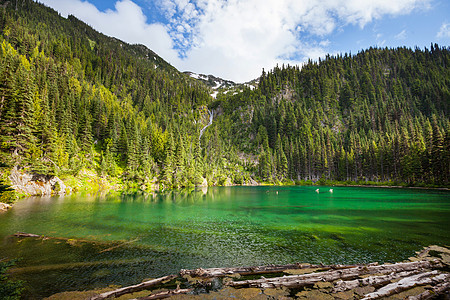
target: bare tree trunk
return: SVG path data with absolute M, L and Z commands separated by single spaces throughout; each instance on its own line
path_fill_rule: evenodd
M 98 300 L 110 298 L 114 297 L 115 298 L 125 294 L 141 291 L 160 284 L 164 282 L 169 281 L 178 277 L 177 275 L 170 275 L 148 281 L 135 285 L 121 288 L 108 292 L 103 293 L 90 298 L 90 300 Z
M 353 268 L 360 266 L 368 266 L 366 265 L 318 265 L 302 264 L 296 263 L 298 264 L 277 265 L 259 266 L 247 267 L 225 268 L 216 268 L 204 269 L 200 268 L 193 270 L 188 270 L 182 269 L 179 274 L 182 276 L 188 275 L 192 277 L 222 277 L 234 274 L 247 275 L 267 274 L 274 273 L 280 273 L 287 270 L 304 269 L 315 269 L 319 268 L 322 270 L 326 270 L 335 269 L 333 270 Z M 374 266 L 378 263 L 373 263 L 369 266 Z
M 416 274 L 419 272 L 417 271 L 405 271 L 407 272 L 393 273 L 382 276 L 373 276 L 360 279 L 357 279 L 349 281 L 344 281 L 340 280 L 334 284 L 333 293 L 341 292 L 353 289 L 358 287 L 365 286 L 372 286 L 381 285 L 389 283 L 393 279 L 401 278 Z
M 393 272 L 412 271 L 418 269 L 429 268 L 434 264 L 430 261 L 415 261 L 417 262 L 412 262 L 392 264 L 385 264 L 377 266 L 370 266 L 358 267 L 341 270 L 335 270 L 317 273 L 305 274 L 263 279 L 238 281 L 232 281 L 225 284 L 235 287 L 245 287 L 245 286 L 257 288 L 274 288 L 281 287 L 296 288 L 314 284 L 323 281 L 332 281 L 340 279 L 342 280 L 355 278 L 362 275 L 375 274 L 379 273 L 384 274 Z M 437 265 L 437 260 L 433 263 Z
M 446 291 L 450 290 L 450 282 L 445 282 L 439 284 L 424 292 L 416 296 L 411 296 L 406 299 L 410 300 L 424 300 L 431 299 L 445 292 Z
M 429 272 L 422 273 L 405 278 L 393 283 L 387 285 L 381 288 L 375 292 L 365 295 L 364 300 L 377 299 L 382 297 L 386 297 L 409 289 L 416 286 L 421 285 L 436 283 L 448 282 L 450 278 L 450 274 L 439 274 L 437 270 Z

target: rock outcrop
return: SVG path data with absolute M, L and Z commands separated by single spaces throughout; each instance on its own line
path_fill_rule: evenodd
M 11 205 L 4 203 L 0 202 L 0 212 L 1 212 L 5 211 L 12 207 Z
M 202 177 L 203 179 L 201 184 L 197 185 L 199 187 L 208 187 L 208 183 L 207 179 Z
M 31 174 L 24 172 L 22 172 L 15 167 L 11 171 L 9 178 L 12 186 L 17 192 L 26 194 L 31 196 L 48 195 L 61 195 L 71 191 L 71 189 L 66 186 L 62 180 L 55 176 L 51 176 L 38 174 Z

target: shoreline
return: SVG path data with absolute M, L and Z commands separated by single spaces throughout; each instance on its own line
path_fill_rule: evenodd
M 198 269 L 188 270 L 181 269 L 179 273 L 165 276 L 124 287 L 114 286 L 84 291 L 71 291 L 54 294 L 45 299 L 53 300 L 74 299 L 85 299 L 96 300 L 120 297 L 120 299 L 159 299 L 163 298 L 186 299 L 318 299 L 375 299 L 393 296 L 403 299 L 411 296 L 415 299 L 429 299 L 439 295 L 444 296 L 449 296 L 450 288 L 450 274 L 448 270 L 450 263 L 450 250 L 445 247 L 431 245 L 416 253 L 416 257 L 411 257 L 404 261 L 391 264 L 379 264 L 375 262 L 359 265 L 313 265 L 306 263 L 298 263 L 287 265 L 273 265 L 246 267 Z

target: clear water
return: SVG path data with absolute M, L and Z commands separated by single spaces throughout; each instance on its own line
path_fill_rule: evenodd
M 202 190 L 172 192 L 150 196 L 124 195 L 117 197 L 74 196 L 43 198 L 28 198 L 17 203 L 12 210 L 0 215 L 0 257 L 20 258 L 11 276 L 27 281 L 27 296 L 43 297 L 60 291 L 89 289 L 114 284 L 132 284 L 148 278 L 175 273 L 182 268 L 241 266 L 302 262 L 331 264 L 338 263 L 394 262 L 406 259 L 424 246 L 433 244 L 450 245 L 450 192 L 431 190 L 333 187 L 334 193 L 328 192 L 329 187 L 320 187 L 320 193 L 315 192 L 316 187 L 221 187 Z M 10 236 L 18 231 L 63 238 L 45 240 L 29 238 L 18 239 Z

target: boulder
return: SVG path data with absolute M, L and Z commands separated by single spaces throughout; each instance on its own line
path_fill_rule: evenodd
M 12 207 L 11 205 L 4 203 L 0 202 L 0 212 L 6 211 Z

